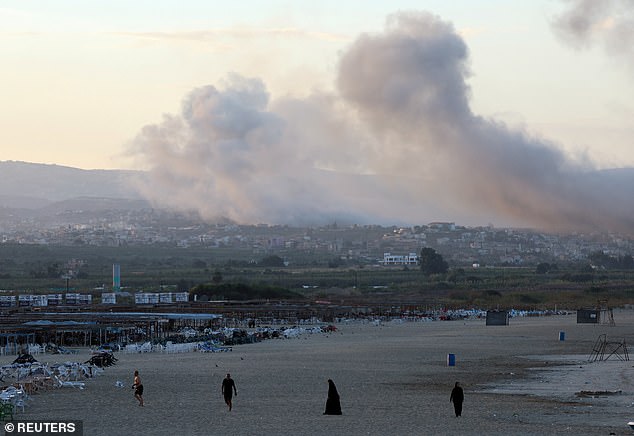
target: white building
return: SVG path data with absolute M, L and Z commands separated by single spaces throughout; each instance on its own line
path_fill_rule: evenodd
M 178 302 L 186 302 L 188 301 L 189 293 L 187 292 L 177 292 L 179 293 L 174 293 L 175 301 Z
M 17 304 L 17 298 L 14 294 L 10 296 L 0 296 L 0 307 L 15 307 Z
M 394 255 L 390 253 L 384 253 L 383 264 L 386 265 L 418 265 L 418 255 L 415 253 L 410 253 L 407 255 Z
M 116 293 L 102 293 L 101 296 L 101 303 L 104 304 L 116 304 Z
M 160 303 L 172 303 L 173 301 L 173 297 L 172 293 L 160 293 L 159 297 Z

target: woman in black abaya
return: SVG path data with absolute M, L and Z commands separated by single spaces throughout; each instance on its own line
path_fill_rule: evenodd
M 459 382 L 456 382 L 451 394 L 450 398 L 450 402 L 453 402 L 456 417 L 460 417 L 462 410 L 462 406 L 464 399 L 464 393 L 462 388 Z
M 328 383 L 329 387 L 328 391 L 328 395 L 326 403 L 326 407 L 324 415 L 340 415 L 342 414 L 340 402 L 340 398 L 336 387 L 334 383 L 331 379 L 328 379 Z

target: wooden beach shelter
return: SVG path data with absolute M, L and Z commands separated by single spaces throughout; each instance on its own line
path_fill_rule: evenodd
M 599 320 L 599 311 L 595 309 L 581 309 L 577 311 L 577 323 L 580 324 L 582 323 L 587 324 L 597 324 Z
M 486 325 L 499 326 L 504 326 L 509 325 L 509 312 L 501 310 L 488 310 L 486 316 Z
M 577 323 L 583 323 L 600 324 L 614 326 L 615 324 L 612 308 L 608 306 L 608 300 L 599 300 L 596 308 L 592 309 L 581 309 L 577 311 Z
M 599 324 L 599 311 L 595 309 L 578 309 L 577 312 L 577 324 Z

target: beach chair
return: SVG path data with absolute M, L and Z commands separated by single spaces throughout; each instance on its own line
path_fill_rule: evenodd
M 17 393 L 18 389 L 16 386 L 10 385 L 5 388 L 2 392 L 1 398 L 6 401 L 7 396 L 14 397 Z
M 82 378 L 91 378 L 94 376 L 93 373 L 93 366 L 91 365 L 82 364 L 79 368 L 80 374 Z
M 11 403 L 15 397 L 15 395 L 12 391 L 7 388 L 0 393 L 0 402 L 1 400 L 0 407 L 0 413 L 1 411 L 1 403 Z
M 57 352 L 60 354 L 76 354 L 79 352 L 76 350 L 70 349 L 60 346 L 57 347 Z
M 82 390 L 83 390 L 85 386 L 85 382 L 71 381 L 67 381 L 60 379 L 56 374 L 54 377 L 60 388 L 69 387 L 74 388 L 78 388 Z
M 22 366 L 18 367 L 16 379 L 19 380 L 27 378 L 30 375 L 31 371 L 30 365 L 26 366 Z
M 24 398 L 19 398 L 18 396 L 11 405 L 13 406 L 16 411 L 21 408 L 23 413 L 24 413 L 25 409 L 25 402 L 26 402 Z
M 80 375 L 80 369 L 79 365 L 73 365 L 70 369 L 69 374 L 69 378 L 75 381 L 76 381 L 79 379 Z
M 15 368 L 11 365 L 6 365 L 1 367 L 0 370 L 0 382 L 4 382 L 5 380 L 3 379 L 13 377 L 15 370 Z

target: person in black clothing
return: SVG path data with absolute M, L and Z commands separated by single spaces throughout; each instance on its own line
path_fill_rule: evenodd
M 237 391 L 234 380 L 231 377 L 229 373 L 228 373 L 222 383 L 222 393 L 224 397 L 225 402 L 228 406 L 230 412 L 232 409 L 232 399 L 234 392 L 237 397 Z
M 459 382 L 456 382 L 454 387 L 452 390 L 450 398 L 450 402 L 453 402 L 456 417 L 460 417 L 462 410 L 462 406 L 464 399 L 464 395 L 463 390 Z
M 326 403 L 326 407 L 324 415 L 340 415 L 342 414 L 340 402 L 340 398 L 336 387 L 334 383 L 331 379 L 328 379 L 328 383 L 329 387 L 328 391 L 328 395 Z

